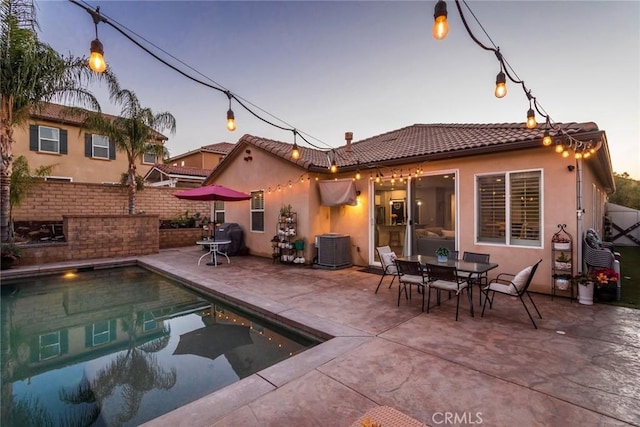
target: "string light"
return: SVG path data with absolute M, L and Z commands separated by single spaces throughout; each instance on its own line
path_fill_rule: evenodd
M 100 15 L 100 7 L 98 6 L 95 11 L 88 10 L 93 19 L 96 38 L 91 42 L 89 64 L 90 69 L 97 73 L 103 73 L 106 69 L 106 63 L 104 59 L 104 51 L 103 46 L 98 37 L 98 31 L 97 27 L 99 22 L 107 22 L 107 20 Z
M 473 12 L 466 1 L 455 0 L 455 4 L 465 29 L 472 40 L 480 47 L 485 50 L 494 52 L 500 65 L 500 71 L 496 78 L 495 96 L 499 98 L 503 97 L 507 94 L 506 85 L 506 78 L 521 86 L 530 103 L 527 113 L 526 128 L 533 129 L 537 127 L 536 113 L 545 118 L 547 125 L 543 135 L 542 142 L 543 146 L 551 146 L 553 142 L 550 135 L 552 130 L 564 138 L 565 142 L 560 145 L 556 144 L 555 150 L 565 156 L 569 156 L 567 149 L 571 149 L 580 154 L 579 158 L 589 158 L 585 155 L 588 151 L 591 157 L 602 145 L 602 140 L 595 142 L 591 141 L 583 142 L 573 137 L 559 125 L 555 124 L 530 91 L 504 58 L 495 44 Z M 435 4 L 434 15 L 435 20 L 433 32 L 435 38 L 439 40 L 443 39 L 448 31 L 448 23 L 444 29 L 447 14 L 445 0 L 440 0 Z M 462 9 L 461 4 L 463 4 L 489 39 L 493 47 L 487 46 L 477 39 L 471 30 Z M 440 23 L 442 27 L 436 27 Z
M 507 93 L 506 81 L 506 77 L 505 73 L 501 70 L 498 74 L 496 78 L 496 85 L 494 93 L 497 98 L 503 98 Z
M 234 131 L 236 130 L 236 126 L 234 114 L 231 107 L 231 101 L 232 97 L 230 92 L 228 91 L 226 92 L 229 102 L 229 108 L 227 112 L 227 119 L 226 126 L 229 131 Z
M 449 26 L 447 20 L 447 7 L 445 1 L 439 0 L 436 4 L 434 14 L 434 24 L 432 32 L 433 36 L 436 40 L 443 40 L 447 35 L 449 30 Z

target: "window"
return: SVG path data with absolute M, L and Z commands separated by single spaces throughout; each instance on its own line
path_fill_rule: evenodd
M 107 321 L 103 322 L 94 323 L 93 326 L 92 341 L 92 345 L 95 346 L 107 343 L 110 341 L 110 322 Z
M 60 333 L 57 331 L 50 333 L 44 334 L 39 336 L 39 360 L 42 361 L 54 358 L 61 354 L 61 340 Z
M 155 152 L 153 151 L 146 151 L 143 155 L 143 163 L 151 164 L 155 164 L 157 159 L 157 156 Z
M 265 232 L 264 223 L 264 191 L 254 191 L 250 193 L 252 197 L 251 200 L 251 231 L 260 232 Z
M 109 159 L 109 138 L 105 136 L 101 135 L 92 135 L 92 157 L 97 158 Z
M 47 127 L 43 126 L 39 126 L 39 144 L 38 151 L 42 151 L 56 153 L 60 153 L 60 134 L 59 129 L 55 128 Z
M 523 172 L 478 176 L 476 180 L 477 202 L 477 242 L 505 244 L 520 246 L 540 246 L 541 200 L 541 171 L 528 171 Z
M 213 220 L 214 224 L 223 224 L 225 221 L 225 212 L 224 201 L 214 201 L 214 205 L 215 217 Z

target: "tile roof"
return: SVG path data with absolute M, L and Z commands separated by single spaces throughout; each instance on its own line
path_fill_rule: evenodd
M 347 147 L 343 145 L 334 149 L 337 166 L 342 168 L 375 163 L 380 165 L 414 161 L 422 161 L 482 154 L 497 151 L 505 151 L 539 146 L 545 130 L 545 125 L 539 125 L 533 129 L 527 129 L 524 123 L 505 123 L 501 124 L 416 124 L 351 143 L 351 152 L 347 152 Z M 333 160 L 334 153 L 300 146 L 300 160 L 294 161 L 290 158 L 292 144 L 249 135 L 245 135 L 239 140 L 260 148 L 306 169 L 329 167 L 328 155 Z M 581 135 L 600 131 L 594 122 L 585 123 L 556 123 L 557 127 L 561 128 L 568 134 L 580 140 Z
M 221 142 L 217 143 L 211 144 L 204 146 L 203 145 L 200 149 L 204 151 L 207 151 L 220 154 L 226 154 L 230 152 L 233 148 L 235 145 L 234 143 L 224 142 Z
M 66 113 L 68 107 L 63 105 L 51 103 L 43 103 L 41 107 L 31 112 L 31 117 L 35 119 L 45 120 L 58 123 L 79 126 L 82 124 L 83 118 L 79 115 Z M 168 140 L 167 137 L 153 129 L 150 131 L 155 135 L 155 139 Z M 103 116 L 112 120 L 116 119 L 118 116 L 105 113 L 99 113 Z
M 166 174 L 173 175 L 195 176 L 202 177 L 207 177 L 210 173 L 212 169 L 206 169 L 191 167 L 176 166 L 168 164 L 160 164 L 156 163 L 153 167 Z

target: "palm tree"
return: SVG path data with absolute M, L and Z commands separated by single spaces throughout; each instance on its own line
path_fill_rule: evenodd
M 117 83 L 112 73 L 97 74 L 90 71 L 86 58 L 63 57 L 47 44 L 39 41 L 36 33 L 37 25 L 33 0 L 0 0 L 0 152 L 1 156 L 0 171 L 0 239 L 3 243 L 11 239 L 9 231 L 10 182 L 13 162 L 12 148 L 14 127 L 27 125 L 31 113 L 40 109 L 45 102 L 56 101 L 84 106 L 99 111 L 100 106 L 94 95 L 87 90 L 87 84 L 97 79 L 103 79 L 108 82 L 110 90 L 117 90 Z
M 117 149 L 126 153 L 128 162 L 127 180 L 129 203 L 129 214 L 135 214 L 136 177 L 136 161 L 140 161 L 145 153 L 154 152 L 166 157 L 166 150 L 162 143 L 157 143 L 160 131 L 167 129 L 173 134 L 177 128 L 174 116 L 168 112 L 155 113 L 149 108 L 142 107 L 137 97 L 133 91 L 122 89 L 111 93 L 110 98 L 113 103 L 121 106 L 121 112 L 119 116 L 114 118 L 100 114 L 91 113 L 84 119 L 82 127 L 105 136 L 115 143 Z

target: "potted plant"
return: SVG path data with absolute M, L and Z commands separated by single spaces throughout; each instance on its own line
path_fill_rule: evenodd
M 555 274 L 554 276 L 555 284 L 555 288 L 562 291 L 566 291 L 568 289 L 572 279 L 571 274 Z
M 561 252 L 559 256 L 556 258 L 555 263 L 555 268 L 558 270 L 571 270 L 572 266 L 571 262 L 571 258 L 565 253 Z
M 559 250 L 569 250 L 571 247 L 570 239 L 565 236 L 555 235 L 552 240 L 554 247 L 554 249 Z
M 594 285 L 595 278 L 593 275 L 586 273 L 579 273 L 577 276 L 573 276 L 571 280 L 572 284 L 577 284 L 578 292 L 578 303 L 586 305 L 593 305 Z
M 437 257 L 437 261 L 440 262 L 447 262 L 449 254 L 449 249 L 445 247 L 439 247 L 435 252 Z
M 22 251 L 20 247 L 14 243 L 10 242 L 3 242 L 1 245 L 1 252 L 0 256 L 1 260 L 1 269 L 7 269 L 11 267 L 16 261 L 20 259 L 22 255 Z
M 280 211 L 281 222 L 287 222 L 287 220 L 291 215 L 292 207 L 289 203 L 288 205 L 282 205 Z
M 594 293 L 597 301 L 606 302 L 614 301 L 617 297 L 619 274 L 612 269 L 608 268 L 602 268 L 594 271 L 594 284 L 595 282 Z

